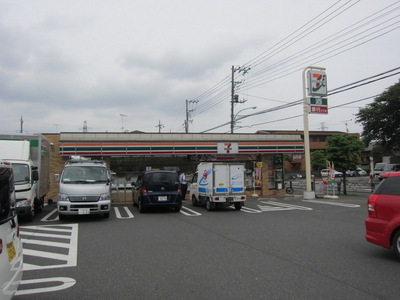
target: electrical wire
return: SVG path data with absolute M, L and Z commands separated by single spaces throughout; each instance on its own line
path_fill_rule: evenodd
M 352 83 L 333 89 L 334 93 L 329 93 L 332 91 L 328 91 L 327 95 L 335 94 L 347 91 L 354 88 L 360 87 L 364 85 L 372 83 L 395 75 L 400 74 L 400 72 L 388 75 L 384 75 L 400 69 L 400 67 L 398 67 L 382 73 L 362 79 Z M 236 119 L 236 121 L 240 120 L 254 116 L 279 110 L 302 104 L 304 100 L 300 99 L 295 101 L 291 102 L 275 107 L 243 116 Z M 335 106 L 329 107 L 330 110 L 335 108 L 344 106 L 358 102 L 367 100 L 377 96 L 377 95 L 365 98 L 357 100 L 343 104 Z M 287 120 L 292 118 L 296 118 L 303 115 L 302 113 L 301 115 L 297 115 L 292 117 L 285 118 L 277 120 L 254 124 L 247 127 L 250 127 L 260 125 Z M 209 129 L 202 132 L 206 132 L 223 127 L 231 122 L 227 122 L 222 124 Z M 379 76 L 382 77 L 372 80 L 368 80 Z M 360 83 L 367 80 L 369 81 L 362 83 Z
M 293 55 L 289 55 L 284 59 L 266 68 L 250 73 L 247 77 L 246 90 L 257 87 L 282 78 L 299 71 L 303 69 L 305 64 L 310 61 L 320 62 L 339 55 L 398 29 L 400 26 L 395 26 L 399 21 L 392 23 L 399 15 L 395 16 L 377 24 L 379 20 L 392 14 L 400 8 L 397 1 L 330 36 Z M 275 55 L 287 49 L 313 32 L 316 27 L 321 27 L 349 9 L 359 2 L 353 3 L 349 1 L 337 8 L 340 1 L 337 2 L 278 43 L 251 60 L 243 66 L 252 66 L 252 71 L 272 57 L 270 55 Z M 199 96 L 195 98 L 200 101 L 196 108 L 194 109 L 193 116 L 197 116 L 213 108 L 231 98 L 229 84 L 230 86 L 229 75 L 217 84 Z M 323 15 L 328 13 L 330 16 L 329 20 L 316 20 Z M 248 117 L 268 112 L 268 110 L 247 115 Z M 331 95 L 338 93 L 331 89 Z M 376 81 L 373 81 L 362 84 L 363 85 L 371 83 Z M 358 86 L 354 86 L 348 89 L 356 88 Z M 229 121 L 220 127 L 230 123 Z M 275 109 L 280 110 L 279 106 Z

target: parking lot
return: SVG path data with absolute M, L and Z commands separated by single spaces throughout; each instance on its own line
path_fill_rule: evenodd
M 229 299 L 259 298 L 268 299 L 393 299 L 398 297 L 398 262 L 388 250 L 370 244 L 365 241 L 364 220 L 366 216 L 366 196 L 341 196 L 337 199 L 318 199 L 305 201 L 298 196 L 251 198 L 240 212 L 229 206 L 209 213 L 204 207 L 193 207 L 187 200 L 179 213 L 167 210 L 157 210 L 142 214 L 129 203 L 113 205 L 109 220 L 93 216 L 73 217 L 61 222 L 54 210 L 56 205 L 50 205 L 31 223 L 22 223 L 21 232 L 24 244 L 24 279 L 14 299 L 108 299 L 112 298 L 135 299 Z

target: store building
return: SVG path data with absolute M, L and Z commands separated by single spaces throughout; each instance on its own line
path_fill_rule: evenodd
M 246 164 L 246 185 L 250 195 L 256 187 L 258 195 L 270 195 L 283 193 L 284 179 L 283 156 L 289 154 L 304 155 L 304 144 L 300 134 L 233 134 L 193 133 L 142 133 L 138 132 L 128 133 L 73 133 L 47 134 L 42 134 L 51 142 L 50 169 L 50 177 L 60 173 L 66 161 L 72 156 L 82 156 L 105 160 L 117 177 L 126 179 L 127 181 L 134 180 L 140 172 L 151 169 L 161 169 L 174 170 L 178 172 L 185 171 L 190 174 L 196 171 L 197 164 L 202 161 L 239 161 Z M 58 183 L 51 179 L 49 199 L 57 199 Z

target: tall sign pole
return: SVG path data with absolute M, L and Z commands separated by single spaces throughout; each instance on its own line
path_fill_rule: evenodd
M 315 199 L 315 191 L 312 191 L 311 184 L 311 161 L 310 152 L 309 129 L 308 114 L 310 113 L 309 109 L 309 105 L 308 96 L 326 96 L 327 90 L 326 83 L 326 79 L 325 68 L 309 66 L 304 69 L 302 74 L 303 88 L 303 104 L 304 140 L 305 161 L 306 181 L 306 191 L 304 191 L 303 196 L 304 199 Z M 306 74 L 308 81 L 308 87 L 307 89 Z

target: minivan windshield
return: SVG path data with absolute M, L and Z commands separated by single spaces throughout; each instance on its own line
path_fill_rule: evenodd
M 30 176 L 29 165 L 25 164 L 12 163 L 12 167 L 14 174 L 14 183 L 17 185 L 25 184 L 30 183 Z
M 144 181 L 144 184 L 153 184 L 157 185 L 161 184 L 166 185 L 174 185 L 179 183 L 178 180 L 178 176 L 176 173 L 162 172 L 153 172 L 155 173 L 150 173 L 146 174 Z
M 101 166 L 71 166 L 64 169 L 61 181 L 64 183 L 92 183 L 107 182 L 108 178 L 107 169 Z

